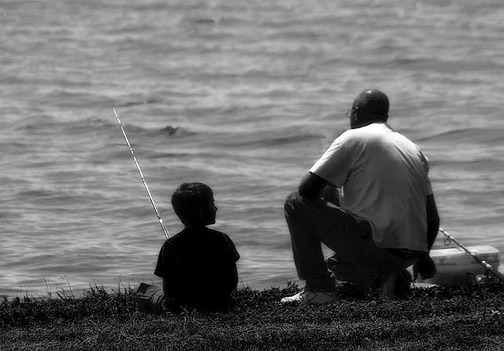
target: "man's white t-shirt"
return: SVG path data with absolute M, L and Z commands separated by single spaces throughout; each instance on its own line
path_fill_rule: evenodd
M 419 148 L 407 138 L 391 129 L 384 123 L 374 123 L 360 128 L 348 130 L 338 137 L 309 171 L 319 176 L 342 190 L 340 202 L 342 208 L 359 220 L 367 220 L 370 224 L 374 241 L 377 247 L 405 249 L 427 252 L 426 196 L 432 194 L 431 182 L 428 174 L 429 170 L 428 161 Z

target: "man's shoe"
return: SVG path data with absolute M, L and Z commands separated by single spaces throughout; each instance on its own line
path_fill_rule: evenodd
M 406 294 L 410 288 L 412 277 L 408 270 L 404 270 L 402 271 L 392 272 L 387 275 L 381 285 L 381 290 L 380 297 L 386 299 L 393 300 L 403 298 Z
M 298 302 L 305 304 L 324 304 L 332 302 L 336 300 L 336 292 L 316 292 L 306 291 L 302 290 L 302 291 L 292 296 L 283 298 L 281 299 L 281 303 L 285 303 Z

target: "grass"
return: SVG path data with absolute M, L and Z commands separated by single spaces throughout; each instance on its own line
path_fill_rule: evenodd
M 245 350 L 497 350 L 504 350 L 504 285 L 496 283 L 484 285 L 441 287 L 425 290 L 414 290 L 406 299 L 398 301 L 382 301 L 372 292 L 358 292 L 347 284 L 338 288 L 339 301 L 324 306 L 307 306 L 299 304 L 281 305 L 278 300 L 299 290 L 292 284 L 283 289 L 276 288 L 260 291 L 244 288 L 236 291 L 237 308 L 231 313 L 205 313 L 189 311 L 182 314 L 148 315 L 138 312 L 134 300 L 134 291 L 129 288 L 119 292 L 106 292 L 104 288 L 92 287 L 84 296 L 76 298 L 64 293 L 55 298 L 3 300 L 0 304 L 0 350 Z

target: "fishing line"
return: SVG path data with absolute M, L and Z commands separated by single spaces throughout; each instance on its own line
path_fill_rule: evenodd
M 504 275 L 499 272 L 491 265 L 472 252 L 470 251 L 456 240 L 453 236 L 440 227 L 439 231 L 446 236 L 445 242 L 444 243 L 448 246 L 452 241 L 465 251 L 468 254 L 478 263 L 484 267 L 485 269 L 502 282 L 504 282 Z
M 159 223 L 167 240 L 170 236 L 168 231 L 165 227 L 160 213 L 155 203 L 144 176 L 136 157 L 125 130 L 121 121 L 116 111 L 115 107 L 113 107 L 113 111 L 116 117 L 123 134 L 135 164 L 142 180 L 155 213 L 156 213 Z

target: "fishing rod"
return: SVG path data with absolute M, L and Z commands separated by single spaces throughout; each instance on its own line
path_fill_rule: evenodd
M 126 132 L 120 119 L 114 106 L 113 111 L 121 129 L 135 164 L 142 180 L 155 213 L 156 213 L 159 223 L 167 240 L 170 236 L 168 230 L 165 228 L 162 217 L 155 203 L 144 176 L 136 157 L 132 147 L 127 136 Z
M 440 226 L 439 231 L 447 237 L 448 244 L 447 245 L 452 241 L 465 251 L 468 254 L 478 263 L 481 265 L 489 272 L 495 277 L 502 282 L 504 282 L 504 275 L 499 272 L 491 265 L 469 250 L 461 244 L 451 235 L 442 228 Z

